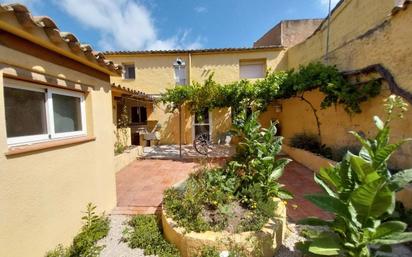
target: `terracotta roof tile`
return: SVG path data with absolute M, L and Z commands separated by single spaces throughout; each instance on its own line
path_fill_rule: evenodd
M 285 48 L 284 46 L 278 45 L 274 45 L 270 46 L 254 47 L 232 48 L 220 48 L 198 49 L 189 49 L 185 50 L 181 49 L 165 50 L 148 50 L 126 51 L 107 51 L 103 52 L 103 54 L 108 55 L 122 55 L 145 54 L 160 54 L 187 53 L 197 53 L 220 52 L 234 52 L 243 51 L 266 50 L 277 50 Z
M 121 74 L 122 69 L 121 65 L 117 65 L 110 61 L 105 60 L 104 55 L 99 52 L 93 51 L 90 45 L 85 45 L 81 44 L 75 35 L 69 32 L 61 32 L 54 21 L 50 18 L 46 16 L 33 16 L 26 6 L 19 4 L 0 4 L 0 17 L 9 13 L 14 13 L 16 19 L 25 31 L 30 33 L 29 30 L 35 28 L 42 29 L 47 36 L 50 42 L 54 44 L 66 43 L 71 52 L 77 55 L 82 52 L 87 61 L 95 63 L 109 71 L 114 73 Z

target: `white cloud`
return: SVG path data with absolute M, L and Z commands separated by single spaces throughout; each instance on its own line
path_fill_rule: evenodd
M 208 11 L 206 7 L 204 6 L 198 6 L 194 8 L 195 12 L 200 13 L 204 13 Z
M 144 6 L 136 1 L 128 0 L 67 0 L 55 1 L 63 10 L 75 18 L 81 23 L 88 27 L 98 30 L 100 34 L 99 47 L 103 50 L 123 50 L 158 49 L 166 49 L 187 48 L 195 45 L 201 47 L 200 41 L 188 42 L 186 31 L 179 33 L 174 37 L 163 39 L 159 37 L 151 12 Z
M 329 0 L 317 0 L 320 4 L 322 9 L 328 10 L 329 4 Z M 331 0 L 331 9 L 333 9 L 340 0 Z

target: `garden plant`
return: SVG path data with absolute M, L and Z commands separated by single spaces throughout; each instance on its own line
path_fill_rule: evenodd
M 109 229 L 109 220 L 107 216 L 103 214 L 98 216 L 96 213 L 96 206 L 90 203 L 87 205 L 87 209 L 82 219 L 84 223 L 79 234 L 74 237 L 72 244 L 68 247 L 63 247 L 62 245 L 58 245 L 55 249 L 46 253 L 46 257 L 98 257 L 105 246 L 97 245 L 97 241 L 107 236 Z
M 389 245 L 412 241 L 412 232 L 405 232 L 407 224 L 391 217 L 395 207 L 395 193 L 400 190 L 412 180 L 412 169 L 405 170 L 392 174 L 388 168 L 388 161 L 392 154 L 409 139 L 402 140 L 395 143 L 390 142 L 390 126 L 392 121 L 397 118 L 402 118 L 407 106 L 400 97 L 390 96 L 385 103 L 386 118 L 383 122 L 379 117 L 375 116 L 374 121 L 378 132 L 374 138 L 364 138 L 355 132 L 351 132 L 363 147 L 358 154 L 348 152 L 342 161 L 333 167 L 321 169 L 315 176 L 315 180 L 324 190 L 325 194 L 308 195 L 307 199 L 322 209 L 335 215 L 333 220 L 324 220 L 316 218 L 309 218 L 302 220 L 300 224 L 325 227 L 322 231 L 314 230 L 307 234 L 308 240 L 300 246 L 302 250 L 313 255 L 346 256 L 360 257 L 381 256 L 383 251 L 390 251 Z
M 291 198 L 291 194 L 285 190 L 278 180 L 283 173 L 284 167 L 290 160 L 275 158 L 281 149 L 282 138 L 277 136 L 275 124 L 266 129 L 261 127 L 257 120 L 258 114 L 257 112 L 248 117 L 244 111 L 238 115 L 234 123 L 237 133 L 243 138 L 239 145 L 236 157 L 222 168 L 206 168 L 197 172 L 189 178 L 183 186 L 165 191 L 164 206 L 167 214 L 188 231 L 202 232 L 209 230 L 220 231 L 225 230 L 231 232 L 258 231 L 274 215 L 275 203 L 272 197 L 277 197 L 287 199 Z

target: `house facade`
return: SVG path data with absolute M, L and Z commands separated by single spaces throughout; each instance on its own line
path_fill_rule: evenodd
M 82 213 L 89 202 L 96 204 L 99 211 L 110 212 L 116 203 L 115 179 L 113 169 L 113 144 L 110 77 L 119 74 L 121 69 L 86 45 L 81 45 L 73 34 L 60 31 L 51 18 L 32 16 L 25 6 L 17 4 L 0 6 L 0 189 L 0 256 L 16 257 L 27 256 L 41 256 L 59 244 L 68 245 L 80 229 Z
M 206 79 L 213 74 L 213 79 L 220 83 L 228 83 L 244 79 L 254 79 L 263 78 L 268 70 L 282 70 L 286 68 L 285 57 L 284 59 L 285 49 L 281 46 L 267 46 L 263 47 L 216 49 L 158 51 L 112 52 L 106 52 L 105 56 L 126 69 L 122 77 L 112 77 L 112 83 L 120 84 L 129 89 L 140 90 L 156 98 L 168 88 L 172 88 L 178 85 L 185 85 L 194 81 L 202 83 Z M 217 142 L 221 136 L 231 128 L 231 116 L 229 110 L 212 110 L 202 115 L 206 118 L 201 121 L 185 108 L 182 112 L 182 144 L 190 144 L 199 133 L 208 133 L 213 142 Z M 143 103 L 139 105 L 147 110 L 144 115 L 149 123 L 154 124 L 148 130 L 152 130 L 154 125 L 158 127 L 160 134 L 160 144 L 179 144 L 179 113 L 165 113 L 167 107 L 158 103 L 148 106 Z M 129 111 L 133 114 L 136 109 L 130 106 Z

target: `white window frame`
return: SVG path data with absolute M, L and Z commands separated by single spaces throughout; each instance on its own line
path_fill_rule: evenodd
M 25 82 L 17 82 L 5 81 L 4 87 L 13 88 L 37 92 L 41 92 L 45 94 L 45 106 L 47 130 L 47 134 L 32 135 L 28 136 L 12 137 L 7 137 L 7 143 L 9 146 L 13 146 L 31 144 L 41 142 L 56 140 L 58 139 L 69 138 L 87 135 L 86 119 L 85 102 L 84 94 L 83 93 L 49 87 L 43 86 L 37 84 Z M 53 101 L 52 95 L 56 94 L 80 98 L 81 119 L 81 123 L 82 130 L 78 131 L 69 132 L 61 133 L 55 133 L 54 126 Z
M 50 127 L 49 133 L 52 139 L 58 138 L 62 138 L 78 136 L 82 136 L 87 134 L 86 121 L 84 94 L 79 92 L 70 91 L 58 89 L 47 89 L 47 102 L 49 114 L 50 118 L 48 119 L 48 123 Z M 55 132 L 54 121 L 53 105 L 53 101 L 52 94 L 56 94 L 73 97 L 80 98 L 80 106 L 81 120 L 81 124 L 82 130 L 70 132 L 57 133 Z M 49 123 L 50 120 L 50 125 Z
M 212 132 L 213 134 L 212 128 L 213 130 L 212 121 L 212 111 L 209 110 L 208 112 L 209 114 L 209 123 L 196 123 L 195 118 L 196 118 L 194 113 L 192 116 L 192 141 L 195 140 L 196 136 L 195 133 L 195 126 L 204 126 L 209 125 L 209 137 L 211 142 L 212 140 Z

